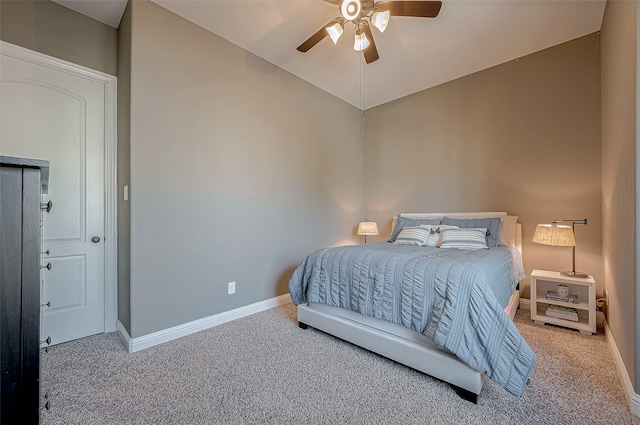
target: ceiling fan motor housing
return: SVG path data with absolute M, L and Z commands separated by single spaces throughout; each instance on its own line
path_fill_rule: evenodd
M 341 13 L 344 18 L 350 21 L 356 21 L 363 17 L 369 16 L 373 10 L 375 4 L 374 0 L 342 0 L 339 7 Z
M 346 20 L 352 21 L 358 18 L 361 14 L 362 6 L 359 0 L 343 0 L 340 6 L 341 13 Z

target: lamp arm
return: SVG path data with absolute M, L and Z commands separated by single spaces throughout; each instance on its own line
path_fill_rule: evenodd
M 556 223 L 569 222 L 574 224 L 580 224 L 587 225 L 587 220 L 586 218 L 584 219 L 567 219 L 553 220 L 552 223 Z
M 554 220 L 551 222 L 555 224 L 564 222 L 571 223 L 572 230 L 575 234 L 575 226 L 576 224 L 580 224 L 587 225 L 587 220 L 586 218 L 584 219 L 568 219 Z M 576 276 L 575 261 L 575 243 L 572 247 L 572 276 Z

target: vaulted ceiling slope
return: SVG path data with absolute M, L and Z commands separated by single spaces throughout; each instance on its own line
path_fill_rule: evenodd
M 367 109 L 591 33 L 600 30 L 606 0 L 444 0 L 438 17 L 434 19 L 392 16 L 385 33 L 372 29 L 380 59 L 365 65 L 362 54 L 353 50 L 353 25 L 345 25 L 344 33 L 335 46 L 328 37 L 304 54 L 295 48 L 324 25 L 339 15 L 338 6 L 322 0 L 150 0 L 155 3 L 361 109 Z M 121 0 L 54 0 L 64 5 L 73 4 L 75 10 L 101 20 L 94 11 L 103 2 L 105 7 L 112 3 L 123 4 Z M 119 22 L 122 12 L 104 23 Z M 113 14 L 117 14 L 119 9 L 112 4 Z

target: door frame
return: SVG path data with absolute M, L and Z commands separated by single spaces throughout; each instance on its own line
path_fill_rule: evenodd
M 105 244 L 104 255 L 104 333 L 116 331 L 117 315 L 117 199 L 117 77 L 9 43 L 0 40 L 0 54 L 6 56 L 25 61 L 78 77 L 102 84 L 104 88 L 105 100 L 105 107 L 104 186 L 104 235 L 103 239 Z

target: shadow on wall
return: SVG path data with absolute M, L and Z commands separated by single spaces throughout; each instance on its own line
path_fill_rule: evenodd
M 285 269 L 277 280 L 276 285 L 276 294 L 288 294 L 288 285 L 291 278 L 294 272 L 298 265 Z

